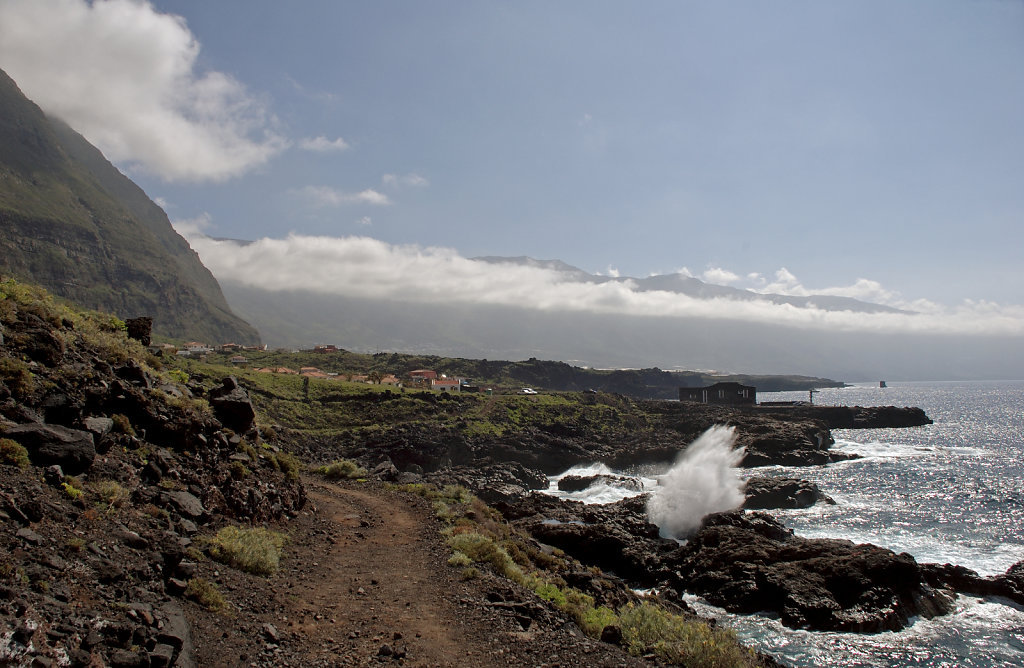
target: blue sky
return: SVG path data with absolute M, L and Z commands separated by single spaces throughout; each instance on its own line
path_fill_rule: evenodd
M 352 262 L 355 255 L 395 265 L 416 254 L 456 261 L 480 255 L 553 257 L 590 271 L 636 276 L 681 271 L 719 283 L 788 293 L 827 292 L 944 313 L 978 307 L 1023 322 L 1022 221 L 1024 203 L 1024 3 L 1007 1 L 551 2 L 256 2 L 0 0 L 0 64 L 42 108 L 67 119 L 160 202 L 185 233 L 244 239 L 330 238 L 324 249 L 357 237 L 379 241 L 322 257 L 324 262 Z M 216 274 L 227 274 L 243 260 L 213 256 L 225 248 L 189 237 Z

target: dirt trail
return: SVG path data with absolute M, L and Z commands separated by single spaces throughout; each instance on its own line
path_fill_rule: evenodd
M 461 581 L 458 570 L 446 565 L 450 552 L 438 532 L 440 527 L 425 499 L 367 484 L 335 484 L 312 478 L 305 481 L 310 502 L 300 516 L 279 529 L 291 534 L 279 572 L 268 578 L 252 577 L 211 562 L 200 563 L 201 575 L 215 581 L 235 608 L 230 615 L 210 613 L 193 606 L 188 612 L 194 631 L 197 656 L 201 666 L 360 666 L 364 665 L 445 666 L 608 666 L 645 665 L 617 648 L 588 638 L 530 594 L 488 573 L 474 580 Z
M 319 484 L 309 488 L 309 496 L 321 515 L 342 529 L 336 543 L 319 559 L 323 577 L 304 581 L 292 591 L 299 598 L 294 607 L 301 620 L 295 630 L 303 632 L 311 642 L 331 636 L 361 656 L 378 655 L 385 644 L 399 654 L 408 653 L 416 665 L 457 665 L 464 656 L 482 658 L 491 648 L 480 647 L 458 626 L 459 612 L 450 597 L 454 585 L 438 574 L 436 549 L 432 550 L 422 512 L 414 514 L 408 505 L 408 499 Z M 326 618 L 320 621 L 314 619 L 317 611 Z

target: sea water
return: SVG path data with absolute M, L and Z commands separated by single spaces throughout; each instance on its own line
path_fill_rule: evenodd
M 814 481 L 837 502 L 834 506 L 820 504 L 805 510 L 770 511 L 802 536 L 842 538 L 879 545 L 912 555 L 920 562 L 957 563 L 987 575 L 999 574 L 1024 557 L 1024 382 L 889 383 L 885 389 L 875 384 L 823 390 L 813 398 L 818 405 L 919 406 L 935 421 L 932 425 L 902 429 L 833 430 L 837 450 L 862 455 L 860 459 L 819 467 L 769 467 L 751 470 L 760 475 L 794 476 Z M 918 620 L 906 630 L 869 635 L 791 630 L 765 615 L 731 615 L 694 597 L 687 598 L 693 606 L 732 625 L 743 640 L 794 666 L 1024 666 L 1024 608 L 1006 600 L 959 596 L 954 613 L 931 620 Z M 760 393 L 759 400 L 806 400 L 807 393 Z M 656 487 L 657 471 L 647 471 L 648 488 Z M 630 493 L 619 490 L 619 499 Z

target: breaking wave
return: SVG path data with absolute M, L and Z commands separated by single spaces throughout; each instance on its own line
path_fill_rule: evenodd
M 658 526 L 665 537 L 684 538 L 698 528 L 703 517 L 711 513 L 730 510 L 740 507 L 744 501 L 744 483 L 737 468 L 744 455 L 744 448 L 734 449 L 736 438 L 734 427 L 715 425 L 708 429 L 680 454 L 672 468 L 659 481 L 659 487 L 648 500 L 647 511 L 650 521 Z

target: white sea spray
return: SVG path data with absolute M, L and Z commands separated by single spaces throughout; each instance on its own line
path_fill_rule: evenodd
M 703 517 L 709 514 L 738 508 L 744 502 L 744 483 L 737 468 L 744 455 L 744 449 L 735 449 L 736 434 L 733 427 L 715 425 L 707 430 L 679 455 L 675 464 L 660 480 L 660 485 L 648 500 L 647 512 L 651 522 L 657 525 L 665 537 L 684 538 L 698 528 Z

